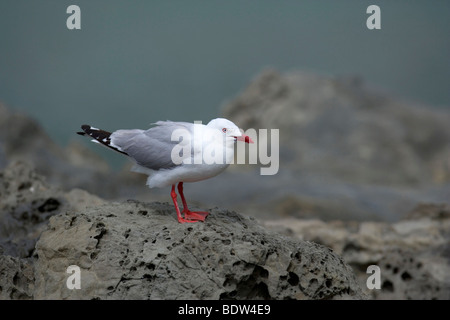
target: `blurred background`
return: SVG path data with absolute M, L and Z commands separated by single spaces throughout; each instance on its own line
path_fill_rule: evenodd
M 75 134 L 81 124 L 87 123 L 111 131 L 121 128 L 146 128 L 158 120 L 207 121 L 218 116 L 227 116 L 243 128 L 280 128 L 280 173 L 272 177 L 260 177 L 258 167 L 245 179 L 249 186 L 231 195 L 226 186 L 243 183 L 241 168 L 230 169 L 230 174 L 221 178 L 223 193 L 209 196 L 207 203 L 248 210 L 248 202 L 259 203 L 270 198 L 279 214 L 318 213 L 335 218 L 344 215 L 376 218 L 398 217 L 420 200 L 445 201 L 449 195 L 450 169 L 447 122 L 450 105 L 450 39 L 450 2 L 443 1 L 375 1 L 381 10 L 381 31 L 366 28 L 367 8 L 374 1 L 274 1 L 270 0 L 188 1 L 76 1 L 18 0 L 0 2 L 0 101 L 12 112 L 22 112 L 36 121 L 52 142 L 64 149 L 68 145 L 78 144 L 77 154 L 67 150 L 43 156 L 50 148 L 47 144 L 34 141 L 38 135 L 27 122 L 21 122 L 22 127 L 3 116 L 5 134 L 13 137 L 0 160 L 0 166 L 5 166 L 11 155 L 24 154 L 34 148 L 43 165 L 34 160 L 39 171 L 50 176 L 59 168 L 66 173 L 59 181 L 65 188 L 81 187 L 109 198 L 140 198 L 137 190 L 108 192 L 106 187 L 93 186 L 98 179 L 83 180 L 85 168 L 75 174 L 65 167 L 64 161 L 78 165 L 89 163 L 108 173 L 108 165 L 119 171 L 129 163 L 124 157 L 90 143 Z M 81 8 L 81 30 L 68 30 L 66 8 L 74 3 Z M 188 188 L 194 201 L 204 201 L 204 192 L 218 183 L 212 180 Z M 140 189 L 145 200 L 159 192 L 144 190 L 140 179 Z M 80 145 L 99 157 L 88 154 L 80 150 Z M 255 216 L 265 210 L 253 209 Z M 317 199 L 327 200 L 317 207 Z

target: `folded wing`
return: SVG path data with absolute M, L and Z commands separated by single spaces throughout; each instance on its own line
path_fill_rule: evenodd
M 111 134 L 111 145 L 135 160 L 138 165 L 154 170 L 169 169 L 177 166 L 172 160 L 171 155 L 173 148 L 181 142 L 178 140 L 172 141 L 172 135 L 175 130 L 181 130 L 178 132 L 193 132 L 193 124 L 185 122 L 157 121 L 156 126 L 146 130 L 133 129 L 131 130 L 117 130 Z

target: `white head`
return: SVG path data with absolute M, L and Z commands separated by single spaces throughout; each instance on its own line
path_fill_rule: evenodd
M 219 130 L 226 136 L 227 140 L 237 141 L 237 140 L 246 142 L 247 143 L 253 143 L 253 142 L 250 137 L 246 136 L 248 135 L 243 135 L 238 127 L 231 121 L 227 119 L 223 118 L 217 118 L 212 120 L 206 125 L 210 128 Z

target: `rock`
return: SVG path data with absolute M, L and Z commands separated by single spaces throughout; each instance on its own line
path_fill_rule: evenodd
M 36 246 L 38 259 L 35 265 L 35 289 L 34 298 L 41 299 L 285 299 L 364 298 L 351 270 L 339 256 L 326 247 L 307 241 L 293 241 L 279 235 L 269 233 L 254 220 L 226 210 L 214 209 L 204 223 L 178 224 L 171 205 L 159 203 L 141 203 L 134 200 L 122 203 L 112 203 L 78 212 L 70 212 L 51 217 L 48 229 L 43 233 Z M 71 264 L 81 267 L 81 290 L 69 290 L 66 286 L 67 275 L 66 270 Z
M 29 260 L 3 255 L 0 254 L 0 300 L 27 300 L 33 298 L 34 284 L 33 264 Z
M 27 164 L 20 162 L 12 162 L 4 171 L 0 172 L 0 253 L 6 254 L 14 257 L 25 258 L 32 257 L 36 242 L 39 237 L 41 232 L 47 228 L 48 219 L 53 215 L 72 210 L 80 210 L 91 205 L 99 205 L 105 202 L 99 198 L 89 194 L 84 191 L 75 189 L 68 193 L 66 193 L 59 189 L 51 186 Z
M 275 221 L 268 221 L 263 224 L 270 229 L 286 234 L 298 239 L 313 241 L 333 248 L 357 273 L 361 287 L 366 288 L 366 282 L 369 275 L 366 273 L 368 265 L 379 265 L 381 272 L 382 290 L 364 290 L 375 299 L 450 299 L 450 218 L 448 205 L 420 204 L 406 218 L 395 223 L 375 222 L 352 222 L 287 219 Z
M 406 220 L 410 220 L 426 218 L 430 219 L 434 221 L 447 221 L 450 217 L 450 205 L 444 203 L 440 204 L 420 203 L 409 213 L 405 217 Z

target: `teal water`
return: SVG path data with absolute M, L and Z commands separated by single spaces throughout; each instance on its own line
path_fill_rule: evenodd
M 450 108 L 450 18 L 450 1 L 357 1 L 351 0 L 329 1 L 219 0 L 199 1 L 144 1 L 80 0 L 74 1 L 30 0 L 7 1 L 0 1 L 0 101 L 15 109 L 26 111 L 40 122 L 55 141 L 62 144 L 78 137 L 74 135 L 80 124 L 87 123 L 109 130 L 121 128 L 147 127 L 156 120 L 164 119 L 206 122 L 220 114 L 220 105 L 237 95 L 254 76 L 267 66 L 283 71 L 304 70 L 321 74 L 340 75 L 358 74 L 372 84 L 405 99 L 421 102 L 436 108 Z M 76 3 L 81 9 L 81 30 L 68 30 L 66 26 L 66 7 Z M 367 8 L 372 3 L 381 7 L 381 30 L 366 29 Z

